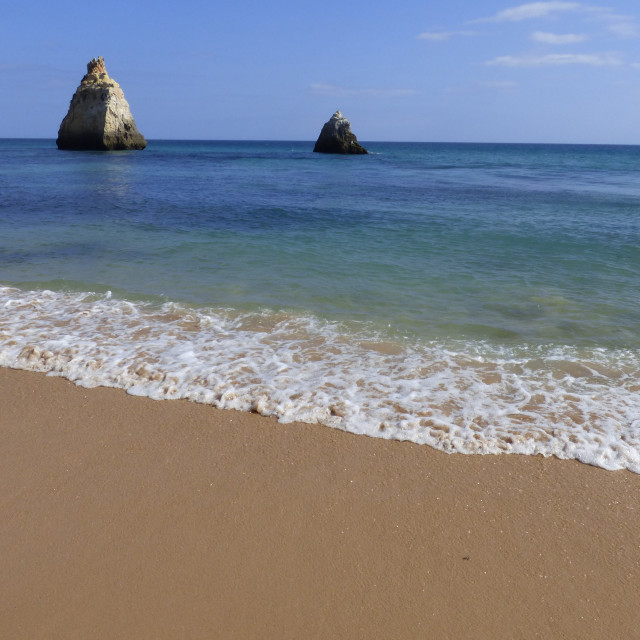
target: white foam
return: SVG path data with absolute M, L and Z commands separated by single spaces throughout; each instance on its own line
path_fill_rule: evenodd
M 0 365 L 61 375 L 85 387 L 112 386 L 156 399 L 179 398 L 273 416 L 284 422 L 296 421 L 315 422 L 361 434 L 424 443 L 447 452 L 540 454 L 571 458 L 609 469 L 626 468 L 640 474 L 640 356 L 637 352 L 534 347 L 498 348 L 481 343 L 409 345 L 391 344 L 372 335 L 358 334 L 313 318 L 271 313 L 240 314 L 222 310 L 197 311 L 172 304 L 131 303 L 105 295 L 26 291 L 0 287 Z

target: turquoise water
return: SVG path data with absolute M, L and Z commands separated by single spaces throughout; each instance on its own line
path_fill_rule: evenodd
M 312 142 L 195 142 L 151 141 L 144 152 L 60 152 L 50 140 L 0 140 L 0 284 L 5 286 L 0 364 L 51 371 L 86 385 L 109 384 L 154 397 L 182 397 L 274 415 L 283 420 L 301 419 L 377 436 L 411 439 L 450 451 L 539 453 L 573 457 L 609 468 L 640 468 L 640 147 L 537 145 L 368 143 L 370 155 L 353 157 L 312 154 Z M 140 368 L 175 382 L 167 386 L 134 373 Z M 73 350 L 72 345 L 87 340 L 91 358 Z M 137 318 L 118 325 L 129 312 Z

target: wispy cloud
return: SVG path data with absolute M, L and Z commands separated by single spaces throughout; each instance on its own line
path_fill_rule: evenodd
M 614 34 L 624 38 L 635 38 L 640 36 L 640 30 L 636 18 L 632 16 L 623 15 L 611 13 L 607 10 L 600 11 L 596 9 L 595 11 L 598 15 L 599 20 L 606 24 L 607 29 Z
M 455 31 L 443 31 L 425 32 L 416 37 L 420 39 L 437 42 L 442 41 L 448 40 L 454 37 L 461 36 L 470 36 L 475 35 L 475 32 L 466 30 L 459 30 Z
M 485 88 L 492 89 L 496 89 L 506 91 L 512 90 L 518 87 L 519 85 L 518 83 L 513 81 L 493 80 L 486 81 L 480 82 L 479 81 L 478 86 Z
M 576 2 L 567 2 L 555 0 L 544 2 L 533 2 L 506 9 L 489 18 L 481 18 L 472 22 L 516 22 L 529 19 L 544 17 L 560 12 L 577 10 L 581 8 L 581 4 Z
M 615 34 L 625 38 L 636 38 L 640 35 L 640 31 L 637 24 L 634 22 L 617 22 L 619 23 L 612 24 L 608 26 L 608 29 Z
M 316 95 L 344 97 L 355 96 L 382 97 L 404 97 L 416 95 L 418 91 L 411 89 L 393 88 L 389 89 L 369 88 L 358 89 L 320 83 L 315 83 L 310 85 L 312 93 Z
M 551 0 L 523 4 L 505 9 L 490 17 L 478 19 L 470 22 L 470 24 L 492 22 L 517 22 L 534 19 L 551 17 L 564 12 L 578 12 L 600 23 L 604 23 L 609 31 L 621 37 L 628 38 L 640 37 L 640 29 L 637 19 L 633 16 L 618 14 L 609 8 L 586 4 L 579 2 L 569 2 L 561 0 Z
M 487 65 L 513 67 L 535 67 L 550 66 L 583 65 L 599 67 L 608 66 L 619 66 L 623 63 L 619 54 L 615 53 L 596 53 L 594 54 L 561 54 L 531 55 L 527 54 L 521 55 L 511 55 L 498 57 L 486 62 Z
M 548 44 L 557 45 L 571 44 L 583 42 L 587 40 L 587 36 L 583 34 L 557 34 L 546 32 L 537 31 L 532 34 L 531 39 L 537 42 Z

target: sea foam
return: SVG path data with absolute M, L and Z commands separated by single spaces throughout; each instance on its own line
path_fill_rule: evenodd
M 172 303 L 129 302 L 105 294 L 28 291 L 0 286 L 0 365 L 62 376 L 84 387 L 110 386 L 155 399 L 184 398 L 222 408 L 252 411 L 286 422 L 297 421 L 318 423 L 354 433 L 426 444 L 443 451 L 476 454 L 516 453 L 574 459 L 610 470 L 625 468 L 640 474 L 640 356 L 636 351 L 535 346 L 499 347 L 483 342 L 462 341 L 417 343 L 394 343 L 365 329 L 357 331 L 310 316 L 270 312 L 244 313 L 217 309 L 194 309 Z

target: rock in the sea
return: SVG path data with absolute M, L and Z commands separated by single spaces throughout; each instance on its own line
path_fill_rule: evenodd
M 98 57 L 90 61 L 87 66 L 87 73 L 83 78 L 71 101 L 68 113 L 61 123 L 56 143 L 59 149 L 84 150 L 112 150 L 145 149 L 147 142 L 137 128 L 122 90 L 116 81 L 110 78 L 106 70 L 103 57 Z
M 366 154 L 369 152 L 359 144 L 356 137 L 351 130 L 350 123 L 338 110 L 333 115 L 329 121 L 325 123 L 318 138 L 314 148 L 314 152 L 326 153 L 349 154 Z

